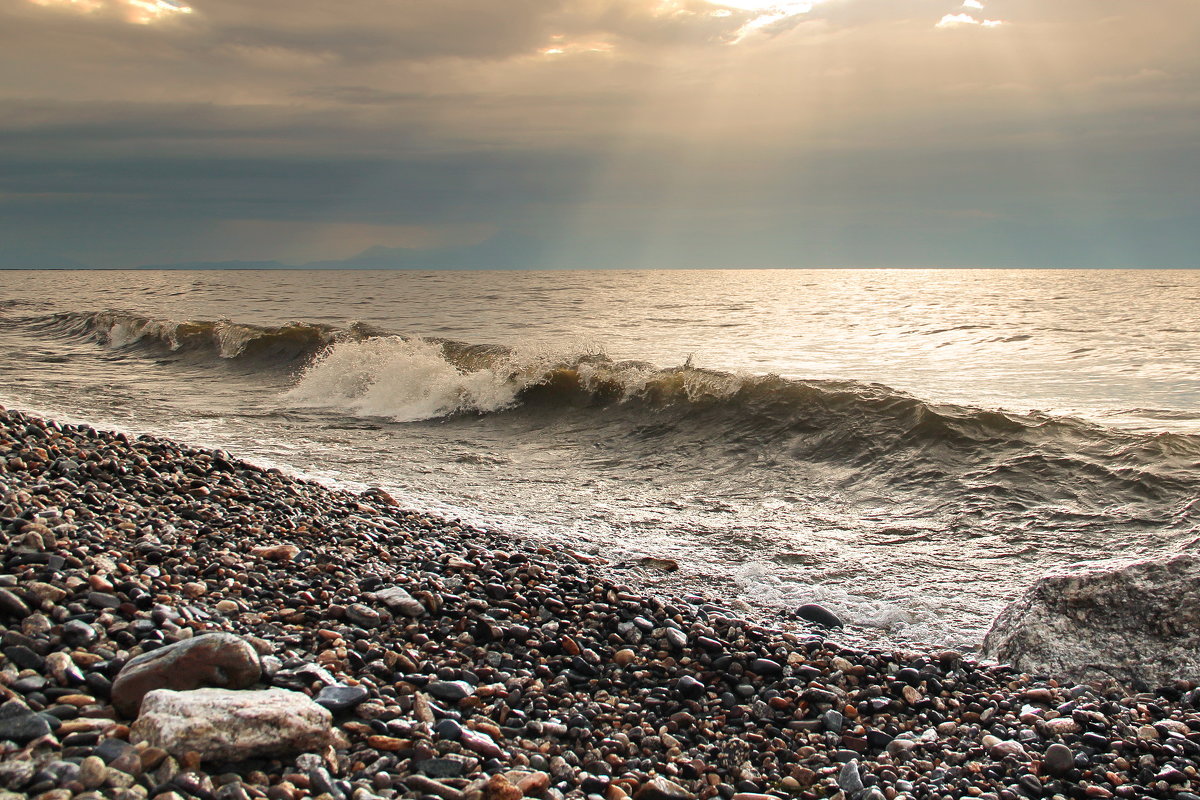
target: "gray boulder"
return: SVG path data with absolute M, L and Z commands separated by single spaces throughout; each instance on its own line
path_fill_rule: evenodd
M 252 686 L 261 678 L 261 665 L 259 657 L 252 645 L 244 639 L 231 633 L 217 632 L 197 636 L 139 655 L 128 662 L 121 670 L 113 684 L 111 698 L 116 709 L 127 718 L 136 716 L 144 696 L 155 689 L 189 690 L 205 687 L 238 689 Z
M 983 655 L 1030 673 L 1055 675 L 1077 681 L 1113 679 L 1137 689 L 1164 686 L 1176 679 L 1200 680 L 1200 557 L 1187 552 L 1153 559 L 1096 561 L 1071 565 L 1047 573 L 999 614 L 983 641 Z
M 301 752 L 318 751 L 333 742 L 332 714 L 303 693 L 277 689 L 240 691 L 207 688 L 180 692 L 163 689 L 152 691 L 143 698 L 140 714 L 131 731 L 133 741 L 144 741 L 177 757 L 189 752 L 198 752 L 203 760 L 240 761 L 248 758 L 284 756 Z

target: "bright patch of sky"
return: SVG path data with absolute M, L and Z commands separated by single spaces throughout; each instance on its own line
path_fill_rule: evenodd
M 550 36 L 550 43 L 538 52 L 544 56 L 555 56 L 594 53 L 599 54 L 613 53 L 614 45 L 606 41 L 570 41 L 562 34 Z
M 756 31 L 761 31 L 790 18 L 810 13 L 821 0 L 776 0 L 775 2 L 758 0 L 707 0 L 712 4 L 721 7 L 717 11 L 732 9 L 754 13 L 755 15 L 738 30 L 732 42 L 737 43 Z
M 69 10 L 84 14 L 91 14 L 106 11 L 112 11 L 127 22 L 135 24 L 151 24 L 177 15 L 193 13 L 193 8 L 176 0 L 30 0 L 33 4 L 45 7 Z

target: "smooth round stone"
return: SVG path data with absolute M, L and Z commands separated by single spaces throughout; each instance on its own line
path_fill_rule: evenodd
M 661 776 L 656 776 L 642 784 L 634 795 L 634 800 L 693 800 L 694 795 L 678 784 Z
M 690 699 L 696 699 L 702 697 L 706 692 L 706 687 L 704 683 L 689 675 L 684 675 L 677 680 L 676 688 L 683 697 Z
M 1074 768 L 1075 755 L 1071 749 L 1065 745 L 1058 743 L 1050 745 L 1046 750 L 1043 757 L 1043 766 L 1050 775 L 1063 776 Z
M 757 658 L 751 662 L 749 669 L 759 675 L 766 676 L 776 676 L 782 674 L 782 666 L 778 663 L 772 660 L 763 658 Z
M 23 645 L 13 645 L 15 646 L 5 647 L 3 652 L 6 658 L 21 669 L 30 669 L 40 671 L 44 668 L 45 663 L 45 659 L 29 648 Z
M 9 740 L 22 744 L 52 733 L 51 723 L 43 716 L 33 713 L 23 713 L 5 717 L 0 717 L 0 741 Z
M 840 618 L 831 611 L 818 604 L 813 603 L 800 606 L 796 611 L 797 616 L 803 619 L 826 628 L 841 627 L 845 626 Z
M 82 620 L 72 619 L 64 623 L 62 629 L 63 641 L 68 645 L 76 647 L 86 646 L 96 640 L 97 634 L 94 628 Z
M 28 606 L 15 594 L 5 589 L 0 589 L 0 613 L 15 619 L 19 620 L 29 616 L 31 612 Z
M 474 688 L 465 681 L 447 681 L 438 680 L 430 682 L 425 689 L 437 698 L 456 702 L 470 696 L 474 693 Z
M 323 687 L 315 698 L 315 702 L 335 714 L 350 710 L 365 701 L 369 695 L 368 689 L 360 686 L 332 685 Z
M 246 640 L 233 634 L 220 632 L 200 635 L 136 656 L 123 667 L 112 686 L 112 702 L 119 712 L 126 717 L 136 717 L 144 696 L 155 689 L 164 688 L 180 691 L 209 687 L 240 689 L 250 687 L 261 678 L 261 666 L 257 652 Z
M 108 776 L 108 767 L 100 757 L 93 755 L 87 757 L 80 763 L 78 779 L 87 790 L 96 789 L 103 785 Z
M 372 628 L 376 627 L 380 624 L 381 618 L 380 614 L 376 611 L 367 606 L 355 603 L 346 608 L 346 618 L 355 624 L 365 628 Z
M 463 728 L 457 721 L 447 718 L 438 721 L 434 726 L 433 730 L 437 733 L 440 738 L 450 741 L 457 741 L 463 736 Z

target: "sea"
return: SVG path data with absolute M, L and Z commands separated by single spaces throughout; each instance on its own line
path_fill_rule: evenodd
M 1084 560 L 1158 554 L 1188 546 L 1200 531 L 1200 271 L 1012 270 L 398 271 L 136 271 L 0 271 L 0 404 L 68 421 L 173 438 L 351 489 L 380 486 L 407 506 L 583 555 L 636 586 L 666 594 L 700 592 L 765 619 L 784 620 L 802 603 L 823 604 L 846 622 L 841 638 L 862 646 L 930 645 L 976 649 L 995 614 L 1048 569 Z

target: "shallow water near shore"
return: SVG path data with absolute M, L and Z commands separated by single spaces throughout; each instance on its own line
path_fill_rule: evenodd
M 643 581 L 698 586 L 766 610 L 820 601 L 851 623 L 845 638 L 870 643 L 977 644 L 993 615 L 1045 568 L 1070 561 L 1167 551 L 1200 534 L 1200 274 L 1192 272 L 894 271 L 717 271 L 561 273 L 205 272 L 5 272 L 0 290 L 0 353 L 6 368 L 0 403 L 100 425 L 161 434 L 339 482 L 382 485 L 407 504 L 599 554 L 618 570 L 644 554 L 677 559 L 679 573 L 640 575 Z

